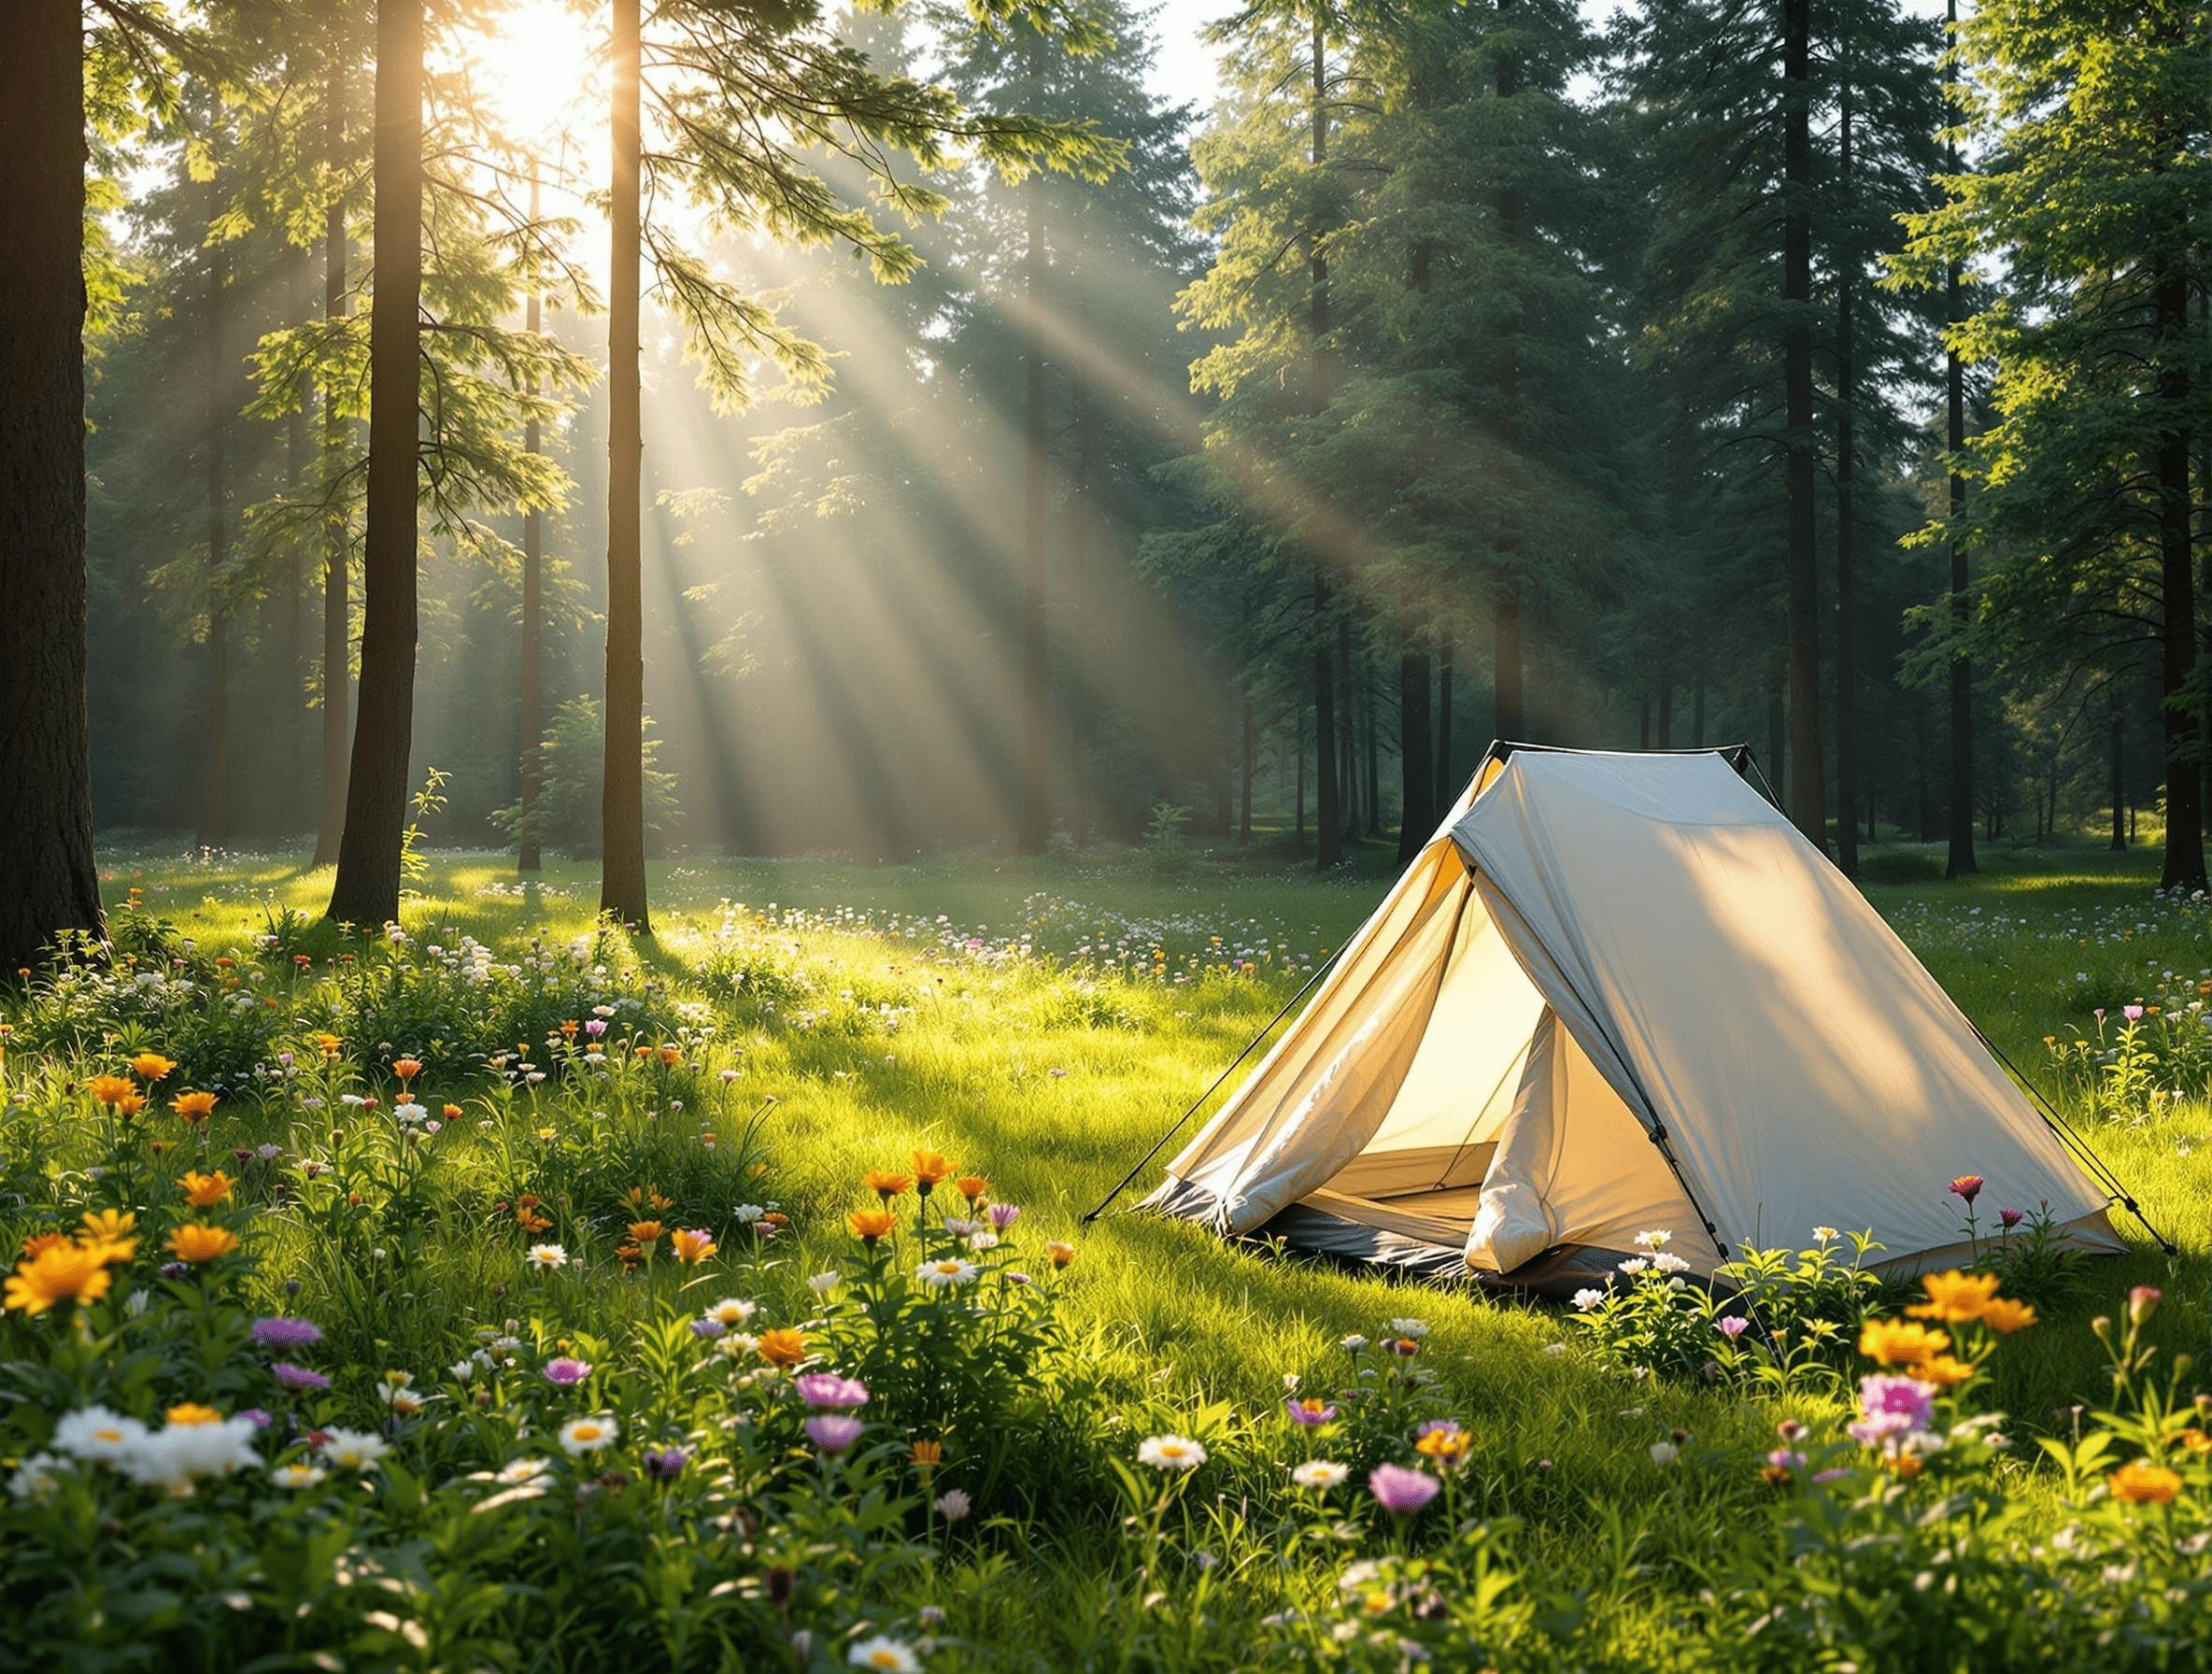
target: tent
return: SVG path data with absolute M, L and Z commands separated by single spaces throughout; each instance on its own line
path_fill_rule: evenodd
M 1854 888 L 1747 779 L 1744 749 L 1614 754 L 1496 745 L 1449 816 L 1258 1067 L 1174 1161 L 1146 1206 L 1238 1234 L 1433 1275 L 1562 1292 L 1612 1268 L 1648 1229 L 1672 1233 L 1668 1248 L 1709 1274 L 1743 1245 L 1803 1247 L 1817 1225 L 1873 1232 L 1880 1269 L 1907 1274 L 1969 1256 L 1955 1176 L 1984 1175 L 1983 1227 L 1998 1205 L 2048 1213 L 2069 1246 L 2118 1253 L 2107 1205 L 2135 1207 L 2094 1158 L 2034 1107 L 1932 976 Z

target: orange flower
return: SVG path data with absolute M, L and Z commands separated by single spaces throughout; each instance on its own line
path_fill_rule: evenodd
M 172 1109 L 189 1123 L 197 1124 L 207 1119 L 218 1100 L 218 1096 L 212 1092 L 188 1091 L 172 1101 Z
M 878 1207 L 856 1212 L 848 1218 L 848 1225 L 854 1234 L 871 1245 L 892 1232 L 895 1226 L 895 1217 L 889 1210 Z
M 186 1402 L 167 1409 L 163 1416 L 170 1426 L 190 1426 L 222 1423 L 223 1415 L 220 1411 L 201 1404 Z
M 130 1060 L 130 1067 L 140 1079 L 149 1083 L 159 1081 L 176 1070 L 177 1064 L 160 1054 L 149 1051 L 138 1054 Z
M 462 1107 L 448 1103 L 441 1106 L 441 1115 L 443 1120 L 449 1123 L 461 1119 L 464 1114 Z
M 235 1182 L 220 1170 L 211 1175 L 191 1170 L 184 1174 L 179 1183 L 191 1206 L 196 1208 L 208 1208 L 220 1203 L 228 1198 Z
M 68 1245 L 72 1242 L 67 1234 L 56 1230 L 32 1235 L 24 1240 L 21 1251 L 21 1258 L 26 1261 L 34 1260 L 49 1250 Z
M 672 1241 L 672 1253 L 676 1259 L 686 1265 L 697 1266 L 715 1255 L 718 1247 L 709 1233 L 697 1229 L 683 1229 L 674 1233 Z
M 230 1254 L 238 1248 L 237 1237 L 226 1228 L 202 1223 L 188 1223 L 175 1229 L 166 1240 L 167 1247 L 177 1259 L 193 1264 L 209 1262 Z
M 97 1212 L 87 1212 L 81 1217 L 81 1228 L 78 1235 L 79 1243 L 115 1243 L 127 1240 L 135 1228 L 135 1215 L 131 1213 L 109 1209 Z
M 664 1224 L 658 1220 L 642 1220 L 630 1225 L 628 1230 L 630 1238 L 641 1246 L 657 1242 L 664 1234 Z
M 672 1044 L 664 1044 L 659 1048 L 658 1057 L 661 1066 L 673 1068 L 681 1063 L 683 1056 L 681 1048 Z
M 1980 1324 L 2001 1335 L 2038 1324 L 2038 1317 L 2032 1304 L 1997 1297 L 1985 1305 L 1980 1316 Z
M 1051 1241 L 1044 1245 L 1045 1252 L 1052 1261 L 1056 1269 L 1064 1269 L 1072 1262 L 1076 1254 L 1074 1246 L 1064 1241 Z
M 110 1075 L 98 1075 L 87 1082 L 87 1089 L 98 1102 L 111 1107 L 120 1105 L 124 1099 L 137 1096 L 135 1085 L 129 1077 Z
M 142 1095 L 135 1091 L 115 1101 L 114 1107 L 120 1115 L 126 1117 L 133 1116 L 144 1109 L 146 1100 Z
M 760 1333 L 756 1346 L 757 1352 L 762 1359 L 772 1365 L 787 1368 L 800 1362 L 805 1355 L 805 1341 L 802 1333 L 794 1328 L 779 1327 Z
M 563 1020 L 560 1026 L 560 1032 L 563 1037 L 573 1040 L 580 1030 L 580 1022 L 575 1019 Z
M 927 1197 L 938 1184 L 953 1173 L 956 1165 L 938 1153 L 917 1150 L 911 1155 L 919 1194 Z
M 913 1178 L 904 1173 L 871 1170 L 863 1175 L 863 1184 L 867 1188 L 877 1193 L 885 1203 L 907 1191 L 914 1184 Z
M 2181 1485 L 2181 1477 L 2172 1469 L 2134 1461 L 2123 1466 L 2107 1480 L 2112 1497 L 2129 1503 L 2168 1503 L 2174 1499 Z
M 1884 1365 L 1911 1365 L 1942 1354 L 1952 1345 L 1948 1334 L 1916 1324 L 1893 1320 L 1870 1320 L 1864 1326 L 1858 1346 L 1861 1354 Z
M 1415 1442 L 1416 1451 L 1442 1464 L 1454 1463 L 1464 1458 L 1471 1446 L 1472 1437 L 1465 1431 L 1436 1429 L 1420 1436 Z
M 5 1282 L 5 1309 L 35 1315 L 62 1301 L 92 1302 L 106 1294 L 112 1282 L 102 1250 L 64 1242 L 21 1263 Z
M 419 1074 L 423 1067 L 420 1061 L 410 1055 L 395 1060 L 392 1065 L 393 1073 L 404 1082 L 408 1082 Z
M 341 1038 L 333 1033 L 323 1032 L 317 1034 L 314 1038 L 316 1043 L 327 1060 L 333 1060 L 338 1057 L 342 1043 Z
M 1911 1364 L 1907 1369 L 1911 1376 L 1947 1389 L 1964 1382 L 1974 1375 L 1974 1367 L 1947 1355 L 1936 1355 Z
M 989 1192 L 991 1183 L 985 1177 L 971 1175 L 959 1177 L 955 1184 L 957 1191 L 971 1206 L 983 1199 Z
M 516 1213 L 517 1221 L 524 1231 L 533 1235 L 549 1229 L 552 1224 L 548 1218 L 539 1215 L 528 1207 L 518 1206 Z
M 1923 1275 L 1923 1285 L 1930 1300 L 1907 1309 L 1907 1313 L 1914 1317 L 1963 1323 L 1978 1320 L 1995 1298 L 2000 1280 L 1993 1274 L 1967 1274 L 1955 1270 L 1945 1273 Z
M 912 1462 L 916 1468 L 925 1474 L 942 1463 L 943 1452 L 941 1441 L 928 1439 L 918 1439 L 913 1443 Z
M 2212 1455 L 2212 1436 L 2202 1429 L 2191 1426 L 2179 1432 L 2177 1439 L 2187 1451 L 2199 1456 Z

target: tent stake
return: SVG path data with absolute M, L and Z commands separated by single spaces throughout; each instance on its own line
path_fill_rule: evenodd
M 1097 1206 L 1080 1218 L 1079 1227 L 1086 1227 L 1097 1219 L 1155 1159 L 1169 1142 L 1212 1096 L 1260 1043 L 1303 1000 L 1341 955 L 1343 948 L 1341 944 L 1318 966 L 1304 985 L 1252 1039 L 1215 1080 Z

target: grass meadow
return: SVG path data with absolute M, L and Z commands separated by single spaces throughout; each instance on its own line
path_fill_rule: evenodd
M 891 1532 L 815 1533 L 815 1557 L 848 1539 L 907 1569 L 790 1560 L 819 1628 L 753 1551 L 716 1560 L 753 1610 L 751 1639 L 691 1641 L 668 1627 L 675 1582 L 625 1609 L 661 1624 L 642 1640 L 592 1607 L 536 1615 L 525 1645 L 429 1610 L 390 1627 L 254 1642 L 255 1667 L 1709 1667 L 1757 1616 L 1710 1564 L 1775 1502 L 1760 1475 L 1780 1424 L 1831 1437 L 1854 1413 L 1849 1377 L 1720 1381 L 1642 1372 L 1554 1305 L 1497 1302 L 1223 1243 L 1197 1227 L 1130 1213 L 1157 1166 L 1087 1229 L 1077 1224 L 1357 925 L 1388 887 L 1388 856 L 1368 845 L 1341 875 L 1318 880 L 1284 860 L 1202 850 L 1164 872 L 1142 850 L 887 866 L 833 859 L 676 860 L 657 867 L 655 937 L 634 942 L 595 925 L 596 873 L 570 861 L 519 884 L 504 856 L 432 852 L 404 913 L 404 972 L 362 986 L 392 943 L 362 945 L 314 923 L 329 876 L 284 856 L 178 856 L 149 845 L 104 856 L 143 994 L 164 961 L 202 980 L 188 1000 L 74 999 L 37 986 L 0 1004 L 12 1027 L 1 1229 L 20 1241 L 52 1224 L 51 1206 L 103 1202 L 121 1150 L 94 1163 L 78 1087 L 136 1051 L 166 1052 L 221 1097 L 207 1122 L 134 1163 L 160 1183 L 187 1160 L 234 1156 L 252 1265 L 229 1281 L 242 1318 L 262 1312 L 317 1322 L 326 1368 L 401 1369 L 536 1436 L 559 1415 L 439 1372 L 495 1336 L 613 1367 L 658 1363 L 683 1345 L 678 1317 L 735 1284 L 761 1321 L 808 1323 L 828 1293 L 809 1279 L 863 1265 L 849 1217 L 870 1170 L 908 1170 L 917 1150 L 987 1177 L 1040 1274 L 1050 1278 L 1050 1328 L 1003 1339 L 1009 1384 L 1033 1371 L 1044 1406 L 973 1409 L 1002 1428 L 1000 1453 L 971 1441 L 980 1514 L 956 1530 L 896 1470 L 878 1488 L 902 1520 Z M 1992 1040 L 2064 1111 L 2181 1252 L 2169 1259 L 2116 1213 L 2133 1253 L 2071 1275 L 2038 1298 L 2042 1323 L 1995 1344 L 1973 1384 L 1978 1408 L 2008 1413 L 2007 1513 L 2046 1530 L 2106 1497 L 2102 1471 L 2037 1448 L 2073 1442 L 2115 1398 L 2108 1348 L 2091 1328 L 2162 1292 L 2128 1350 L 2202 1355 L 2212 1222 L 2212 907 L 2153 894 L 2154 857 L 2087 848 L 1996 852 L 1980 877 L 1946 884 L 1928 850 L 1870 849 L 1868 895 Z M 1401 1454 L 1446 1466 L 1453 1525 L 1463 1532 L 1425 1571 L 1412 1556 L 1428 1525 L 1280 1486 L 1307 1439 L 1282 1421 L 1286 1391 L 1326 1391 L 1353 1376 L 1346 1337 L 1383 1338 L 1408 1317 L 1424 1370 L 1396 1417 Z M 39 1643 L 78 1667 L 147 1666 L 145 1647 L 190 1645 L 209 1667 L 243 1621 L 170 1573 L 135 1661 L 119 1617 L 86 1605 Z M 489 1067 L 453 973 L 520 962 L 548 996 L 514 1060 Z M 617 1250 L 624 1190 L 665 1193 L 670 1221 L 715 1231 L 728 1275 L 648 1264 L 642 1282 Z M 343 1103 L 397 1090 L 447 1118 L 429 1142 L 362 1151 L 379 1106 Z M 36 1405 L 22 1365 L 64 1360 L 57 1311 L 9 1318 L 17 1402 Z M 1831 1600 L 1775 1667 L 1844 1666 L 1852 1645 Z M 1969 1632 L 1925 1660 L 1878 1666 L 1977 1667 L 2011 1606 L 1989 1592 Z M 582 998 L 609 1000 L 607 1042 L 644 1043 L 595 1075 L 579 1059 Z M 350 1203 L 269 1183 L 301 1158 L 375 1184 Z M 560 1271 L 534 1270 L 515 1205 L 526 1188 L 569 1259 Z M 1145 1437 L 1192 1438 L 1212 1453 L 1188 1478 L 1135 1464 Z M 301 1621 L 370 1619 L 354 1596 L 302 1596 Z M 1465 1437 L 1448 1455 L 1404 1451 L 1424 1413 Z M 797 1492 L 770 1447 L 758 1463 L 760 1508 Z M 750 1385 L 716 1423 L 766 1435 Z M 870 1338 L 871 1379 L 894 1377 L 885 1313 Z M 532 1595 L 589 1592 L 544 1557 Z M 1382 1564 L 1380 1594 L 1340 1580 L 1346 1560 Z M 1044 1273 L 1044 1240 L 1072 1245 L 1065 1269 Z M 1909 1491 L 1874 1470 L 1866 1504 Z M 2184 1667 L 2194 1635 L 2152 1637 Z M 1482 1600 L 1480 1572 L 1521 1578 Z

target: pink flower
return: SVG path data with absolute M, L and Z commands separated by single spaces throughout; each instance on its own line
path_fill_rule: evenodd
M 1749 1328 L 1750 1323 L 1747 1317 L 1741 1316 L 1731 1315 L 1722 1317 L 1715 1322 L 1716 1328 L 1724 1335 L 1732 1339 L 1737 1338 Z
M 2125 1020 L 2132 1023 L 2140 1020 L 2144 1014 L 2144 1006 L 2137 1004 L 2129 1004 L 2122 1007 L 2122 1014 Z
M 1955 1177 L 1948 1188 L 1950 1192 L 1962 1198 L 1968 1205 L 1972 1204 L 1985 1184 L 1984 1177 L 1973 1174 Z
M 860 1382 L 831 1373 L 810 1373 L 796 1378 L 793 1385 L 801 1399 L 811 1408 L 832 1411 L 848 1411 L 866 1405 L 870 1399 L 870 1393 Z
M 542 1372 L 546 1380 L 559 1387 L 567 1388 L 575 1386 L 590 1376 L 593 1369 L 591 1364 L 571 1357 L 558 1357 L 546 1363 Z
M 986 1211 L 987 1216 L 994 1228 L 1003 1231 L 1016 1220 L 1022 1212 L 1019 1206 L 1008 1203 L 993 1203 Z
M 2129 1316 L 2131 1325 L 2139 1326 L 2148 1319 L 2162 1298 L 2162 1291 L 2153 1286 L 2139 1285 L 2131 1289 L 2129 1296 Z
M 1377 1500 L 1392 1515 L 1404 1516 L 1418 1512 L 1440 1491 L 1441 1483 L 1438 1479 L 1422 1471 L 1384 1463 L 1375 1468 L 1368 1479 L 1369 1489 Z
M 1771 1468 L 1793 1469 L 1801 1468 L 1806 1463 L 1806 1455 L 1801 1452 L 1789 1449 L 1776 1449 L 1767 1454 L 1767 1463 Z
M 863 1421 L 847 1415 L 834 1414 L 819 1414 L 806 1420 L 803 1426 L 807 1434 L 825 1454 L 835 1456 L 850 1448 L 866 1428 Z
M 1313 1428 L 1332 1422 L 1338 1417 L 1339 1409 L 1317 1398 L 1291 1397 L 1285 1399 L 1285 1410 L 1291 1420 L 1300 1427 Z
M 1861 1410 L 1869 1417 L 1893 1416 L 1907 1419 L 1907 1428 L 1921 1429 L 1931 1427 L 1934 1403 L 1937 1391 L 1936 1384 L 1907 1376 L 1875 1373 L 1865 1376 L 1860 1383 Z
M 1999 1213 L 1999 1218 L 2002 1227 L 2008 1231 L 2017 1226 L 2024 1217 L 2024 1212 L 2018 1209 L 2001 1209 Z

